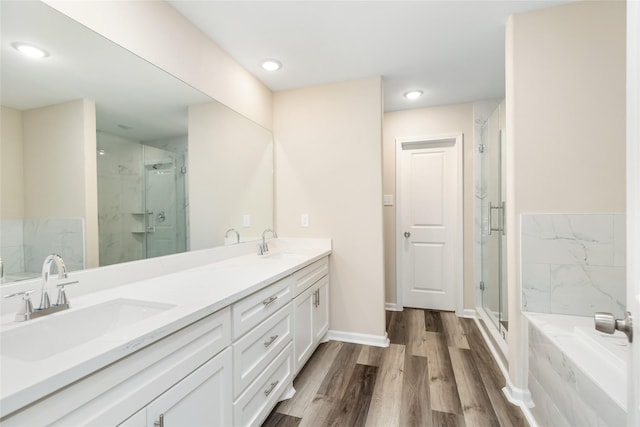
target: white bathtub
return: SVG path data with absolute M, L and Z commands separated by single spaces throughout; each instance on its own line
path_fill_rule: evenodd
M 550 314 L 524 313 L 529 322 L 529 386 L 536 408 L 531 411 L 540 425 L 593 425 L 622 426 L 626 424 L 627 372 L 628 345 L 626 336 L 618 332 L 614 335 L 603 334 L 595 330 L 593 318 Z

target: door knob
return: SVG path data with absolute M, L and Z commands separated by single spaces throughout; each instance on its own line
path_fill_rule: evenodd
M 624 319 L 616 319 L 611 313 L 601 312 L 596 312 L 594 315 L 595 325 L 595 329 L 604 333 L 613 334 L 617 330 L 623 332 L 627 337 L 629 342 L 632 342 L 633 332 L 632 321 L 632 317 L 630 313 L 626 311 Z
M 411 235 L 411 233 L 409 232 L 404 232 L 404 236 L 405 238 L 409 238 Z

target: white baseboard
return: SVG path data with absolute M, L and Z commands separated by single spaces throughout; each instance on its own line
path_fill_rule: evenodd
M 326 338 L 330 340 L 366 345 L 381 347 L 388 347 L 390 342 L 386 334 L 383 336 L 364 334 L 341 331 L 329 330 L 326 335 Z
M 477 318 L 477 313 L 475 309 L 463 309 L 461 313 L 457 315 L 460 317 L 466 318 L 470 318 L 474 319 Z
M 503 388 L 503 392 L 508 400 L 512 403 L 521 407 L 530 408 L 534 406 L 532 398 L 529 390 L 521 388 L 515 387 L 507 376 L 505 388 Z
M 520 407 L 527 421 L 531 427 L 538 427 L 538 423 L 529 409 L 535 406 L 529 390 L 516 387 L 512 384 L 509 378 L 507 377 L 505 386 L 502 390 L 505 396 L 509 402 Z
M 385 310 L 388 311 L 402 311 L 404 310 L 400 307 L 399 307 L 397 303 L 385 303 Z

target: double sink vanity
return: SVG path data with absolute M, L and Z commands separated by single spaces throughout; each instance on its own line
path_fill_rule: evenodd
M 327 333 L 329 323 L 329 257 L 332 243 L 327 239 L 279 239 L 272 241 L 270 250 L 261 255 L 255 254 L 255 245 L 247 244 L 170 256 L 69 274 L 69 279 L 79 281 L 67 290 L 70 309 L 21 323 L 14 320 L 15 313 L 2 306 L 0 421 L 3 426 L 46 425 L 170 426 L 191 425 L 229 426 L 260 425 L 278 402 L 293 395 L 292 380 Z M 41 282 L 21 283 L 15 291 L 24 291 L 29 285 L 39 287 Z M 114 279 L 129 270 L 133 280 Z

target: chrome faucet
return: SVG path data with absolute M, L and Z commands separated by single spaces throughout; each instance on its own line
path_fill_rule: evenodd
M 233 228 L 229 228 L 225 233 L 224 238 L 228 238 L 229 237 L 229 233 L 233 232 L 236 234 L 237 238 L 237 242 L 235 243 L 239 244 L 240 242 L 240 235 L 238 231 Z
M 61 256 L 54 253 L 47 256 L 44 261 L 42 271 L 42 284 L 40 305 L 38 309 L 41 310 L 47 309 L 51 307 L 49 297 L 45 288 L 48 284 L 49 277 L 51 273 L 51 267 L 53 263 L 55 263 L 58 271 L 58 280 L 66 279 L 67 277 L 66 266 Z
M 277 236 L 276 232 L 272 229 L 267 229 L 263 231 L 262 236 L 262 242 L 259 246 L 258 254 L 261 255 L 268 253 L 269 250 L 268 245 L 266 239 L 266 234 L 270 232 L 272 234 L 273 238 L 277 238 Z
M 40 317 L 70 308 L 69 302 L 65 292 L 64 287 L 68 285 L 78 283 L 77 281 L 62 283 L 58 283 L 59 292 L 56 304 L 51 305 L 46 289 L 51 271 L 51 267 L 55 262 L 58 273 L 58 281 L 67 278 L 67 273 L 66 266 L 62 258 L 58 255 L 54 253 L 47 256 L 43 264 L 42 273 L 42 278 L 41 299 L 39 308 L 34 311 L 29 295 L 34 290 L 29 290 L 6 295 L 5 298 L 10 298 L 18 296 L 22 296 L 23 299 L 20 311 L 15 315 L 15 321 L 21 322 Z

